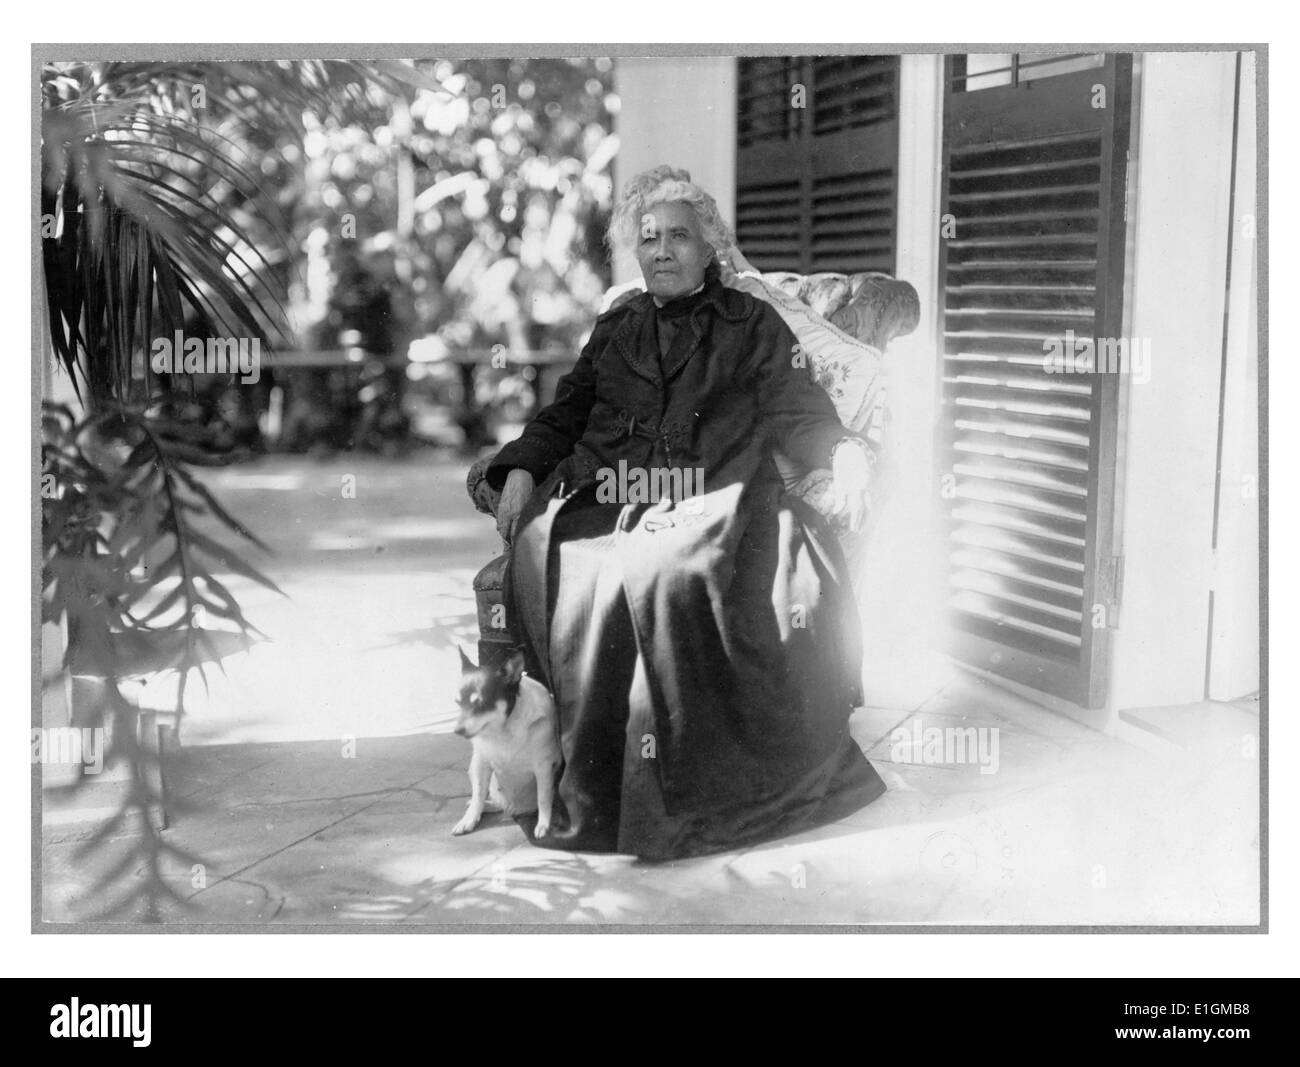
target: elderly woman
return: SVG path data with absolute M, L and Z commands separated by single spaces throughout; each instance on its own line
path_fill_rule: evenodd
M 848 734 L 848 717 L 860 697 L 858 624 L 840 550 L 820 516 L 784 493 L 773 449 L 808 468 L 830 467 L 840 510 L 853 527 L 863 518 L 872 456 L 866 443 L 840 425 L 828 396 L 813 382 L 793 336 L 773 307 L 721 284 L 718 255 L 735 244 L 712 199 L 683 172 L 663 165 L 632 178 L 610 224 L 610 245 L 634 248 L 647 291 L 601 315 L 575 366 L 558 384 L 556 396 L 489 465 L 485 477 L 501 494 L 496 519 L 512 550 L 506 595 L 530 673 L 547 683 L 558 705 L 563 759 L 551 829 L 535 843 L 552 848 L 623 852 L 658 859 L 712 852 L 804 828 L 859 808 L 884 792 L 884 784 Z

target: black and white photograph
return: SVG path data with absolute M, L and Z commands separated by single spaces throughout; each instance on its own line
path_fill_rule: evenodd
M 881 932 L 1266 933 L 1268 913 L 1267 458 L 1267 47 L 1261 44 L 123 45 L 32 45 L 33 716 L 32 933 Z

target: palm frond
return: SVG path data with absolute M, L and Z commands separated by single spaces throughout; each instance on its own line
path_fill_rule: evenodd
M 439 83 L 414 67 L 394 62 L 287 61 L 279 63 L 161 63 L 48 64 L 43 73 L 41 208 L 48 234 L 42 241 L 50 333 L 56 357 L 91 403 L 151 394 L 160 384 L 145 360 L 141 370 L 139 356 L 161 323 L 169 337 L 189 319 L 210 336 L 254 339 L 273 348 L 287 338 L 286 288 L 273 263 L 293 260 L 290 226 L 246 145 L 273 130 L 301 135 L 304 114 L 333 114 L 351 98 L 364 99 L 368 88 L 441 90 Z

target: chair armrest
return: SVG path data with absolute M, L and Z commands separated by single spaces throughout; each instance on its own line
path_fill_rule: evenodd
M 472 465 L 468 472 L 466 481 L 467 491 L 477 511 L 495 517 L 501 493 L 490 486 L 486 478 L 487 468 L 495 458 L 495 453 L 481 458 Z

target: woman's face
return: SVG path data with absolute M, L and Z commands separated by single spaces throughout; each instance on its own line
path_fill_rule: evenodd
M 706 267 L 713 256 L 713 249 L 704 239 L 697 215 L 689 204 L 680 201 L 656 204 L 643 214 L 636 248 L 638 262 L 649 292 L 664 302 L 688 294 L 702 284 Z

